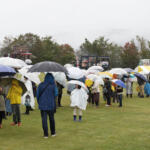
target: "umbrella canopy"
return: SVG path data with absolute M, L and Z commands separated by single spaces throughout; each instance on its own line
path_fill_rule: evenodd
M 98 75 L 102 78 L 107 78 L 112 79 L 113 75 L 111 73 L 107 72 L 99 72 L 99 74 Z
M 16 71 L 12 68 L 7 66 L 1 65 L 0 66 L 0 76 L 7 76 L 16 74 Z
M 104 70 L 103 67 L 99 66 L 92 66 L 87 69 L 89 70 L 96 70 L 100 72 Z
M 67 68 L 68 73 L 68 77 L 72 79 L 79 79 L 84 77 L 85 76 L 83 71 L 79 68 L 75 67 L 69 67 L 71 68 Z
M 86 73 L 86 75 L 93 74 L 98 75 L 99 71 L 97 70 L 87 70 Z
M 30 59 L 26 59 L 25 62 L 27 64 L 32 64 L 32 60 Z
M 109 72 L 109 73 L 114 74 L 119 74 L 120 75 L 127 74 L 127 73 L 124 69 L 120 68 L 113 68 L 115 69 L 111 69 Z
M 126 88 L 125 83 L 122 81 L 117 79 L 113 79 L 115 80 L 112 80 L 112 82 L 119 86 L 123 88 Z
M 27 91 L 27 87 L 26 87 L 24 82 L 23 81 L 18 79 L 14 76 L 12 77 L 6 77 L 0 78 L 0 85 L 4 88 L 7 86 L 11 87 L 12 84 L 12 80 L 15 79 L 19 82 L 19 84 L 21 87 L 23 91 L 22 94 L 23 96 L 26 92 Z
M 97 84 L 104 85 L 104 83 L 103 79 L 99 76 L 92 74 L 91 74 L 87 76 L 87 79 L 89 79 L 96 83 Z
M 1 57 L 0 60 L 0 64 L 11 67 L 16 68 L 21 68 L 27 65 L 23 60 L 13 58 L 7 57 Z
M 130 68 L 124 68 L 125 71 L 129 73 L 134 72 L 134 70 Z
M 34 65 L 27 71 L 30 72 L 63 72 L 67 74 L 67 72 L 66 68 L 59 64 L 55 62 L 49 61 L 43 61 L 45 62 L 41 62 Z
M 29 73 L 28 71 L 30 67 L 31 69 L 32 65 L 27 65 L 29 66 L 26 66 L 22 68 L 19 70 L 18 70 L 20 74 L 26 77 L 31 81 L 37 84 L 39 84 L 41 82 L 39 77 L 40 73 Z
M 143 81 L 147 82 L 147 80 L 144 75 L 143 75 L 139 73 L 135 73 L 134 75 L 138 78 L 142 79 Z
M 84 89 L 85 89 L 86 92 L 88 92 L 88 90 L 84 83 L 81 82 L 76 80 L 72 80 L 67 83 L 68 87 L 70 84 L 75 85 L 79 85 Z
M 66 83 L 67 81 L 65 73 L 61 72 L 54 72 L 52 73 L 55 79 L 55 81 L 56 81 L 64 87 L 66 87 Z
M 66 69 L 74 66 L 71 64 L 65 64 L 64 66 Z
M 150 73 L 150 66 L 139 66 L 135 68 L 135 72 L 136 72 L 147 75 L 148 74 Z

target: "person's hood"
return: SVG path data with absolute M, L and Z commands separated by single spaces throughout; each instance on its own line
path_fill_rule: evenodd
M 52 74 L 51 73 L 47 73 L 45 77 L 44 82 L 45 83 L 55 84 L 54 78 Z
M 12 80 L 12 85 L 14 85 L 19 86 L 19 82 L 15 79 Z

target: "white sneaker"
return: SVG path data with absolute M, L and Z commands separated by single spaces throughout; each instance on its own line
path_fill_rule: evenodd
M 47 137 L 49 136 L 44 136 L 45 139 L 49 138 Z
M 106 104 L 105 106 L 107 107 L 111 105 Z
M 52 137 L 55 137 L 56 135 L 57 134 L 53 134 Z

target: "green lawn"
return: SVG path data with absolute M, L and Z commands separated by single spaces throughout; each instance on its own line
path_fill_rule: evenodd
M 41 124 L 41 119 L 39 110 L 37 108 L 28 116 L 22 115 L 22 121 L 23 125 L 20 127 L 15 126 L 15 127 L 10 126 L 11 121 L 13 117 L 9 117 L 8 120 L 4 120 L 3 125 L 3 129 L 0 129 L 0 150 L 150 150 L 150 98 L 139 99 L 135 95 L 132 99 L 128 99 L 124 97 L 123 102 L 123 108 L 118 108 L 116 103 L 109 107 L 105 107 L 105 102 L 101 99 L 100 107 L 96 108 L 91 106 L 88 106 L 86 111 L 83 112 L 83 122 L 73 122 L 72 112 L 72 108 L 68 107 L 70 102 L 69 97 L 64 94 L 62 101 L 64 107 L 57 109 L 57 112 L 55 116 L 57 136 L 52 138 L 44 139 Z M 24 106 L 22 106 L 22 113 L 24 112 Z

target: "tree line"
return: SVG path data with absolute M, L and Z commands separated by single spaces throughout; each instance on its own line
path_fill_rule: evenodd
M 147 40 L 142 37 L 138 36 L 136 36 L 136 38 L 125 43 L 124 46 L 121 46 L 115 43 L 114 43 L 102 36 L 96 39 L 92 42 L 91 42 L 87 39 L 82 43 L 81 44 L 77 52 L 68 44 L 63 44 L 61 45 L 51 39 L 53 38 L 49 36 L 43 37 L 41 37 L 35 34 L 29 33 L 27 33 L 23 35 L 22 34 L 16 37 L 5 37 L 2 44 L 0 51 L 1 52 L 1 56 L 6 56 L 4 55 L 10 54 L 14 51 L 13 47 L 16 46 L 23 46 L 27 47 L 32 54 L 32 58 L 33 63 L 35 63 L 46 60 L 55 61 L 64 65 L 64 64 L 69 63 L 75 63 L 76 59 L 76 57 L 80 58 L 82 55 L 86 55 L 93 56 L 93 55 L 100 56 L 106 56 L 110 57 L 110 63 L 111 67 L 126 67 L 135 68 L 138 64 L 140 59 L 150 59 L 150 41 Z

